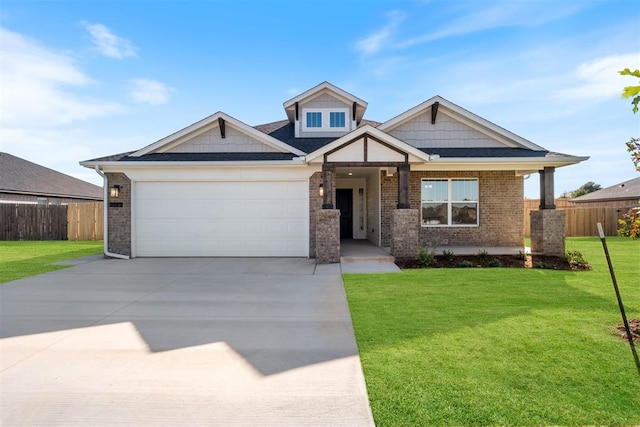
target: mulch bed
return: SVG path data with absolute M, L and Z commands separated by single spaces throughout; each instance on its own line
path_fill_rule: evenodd
M 528 255 L 525 260 L 515 255 L 489 255 L 482 257 L 475 255 L 455 255 L 449 259 L 439 255 L 435 257 L 436 263 L 425 268 L 449 268 L 470 267 L 482 268 L 499 267 L 532 268 L 540 268 L 558 270 L 591 270 L 590 265 L 573 265 L 568 263 L 564 258 L 538 255 Z M 418 268 L 424 268 L 419 264 L 417 260 L 397 260 L 395 263 L 401 268 L 405 269 Z
M 635 318 L 633 319 L 628 319 L 628 321 L 633 341 L 636 342 L 640 342 L 640 319 Z M 619 322 L 616 327 L 619 332 L 622 339 L 628 340 L 625 328 L 623 322 Z

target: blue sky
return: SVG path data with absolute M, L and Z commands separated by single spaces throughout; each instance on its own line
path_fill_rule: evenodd
M 0 5 L 0 150 L 100 185 L 99 175 L 78 165 L 81 160 L 138 149 L 220 110 L 250 125 L 285 119 L 282 102 L 326 80 L 369 102 L 365 118 L 384 122 L 437 94 L 549 150 L 590 157 L 589 161 L 556 171 L 556 195 L 593 180 L 605 187 L 637 176 L 623 142 L 640 135 L 640 114 L 632 115 L 630 101 L 619 97 L 623 86 L 634 84 L 633 78 L 619 76 L 616 71 L 626 67 L 640 68 L 640 12 L 635 1 L 518 1 L 512 0 L 430 1 L 54 1 L 4 0 Z M 539 194 L 537 174 L 525 182 L 526 197 L 537 198 Z

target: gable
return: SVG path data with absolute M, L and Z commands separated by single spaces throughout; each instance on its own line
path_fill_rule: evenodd
M 342 101 L 328 93 L 323 93 L 318 96 L 300 104 L 300 108 L 304 109 L 305 108 L 349 108 L 352 106 L 346 102 Z
M 508 145 L 491 137 L 468 125 L 461 122 L 450 116 L 443 111 L 439 111 L 437 115 L 436 123 L 432 125 L 431 118 L 431 108 L 408 121 L 387 132 L 397 138 L 407 143 L 419 148 L 433 148 L 440 147 L 444 148 L 499 147 L 504 147 Z
M 225 125 L 225 138 L 222 138 L 220 127 L 216 122 L 214 127 L 183 142 L 158 150 L 159 153 L 211 153 L 240 152 L 244 153 L 255 152 L 280 152 L 273 147 L 267 145 L 248 135 L 239 131 L 232 126 Z

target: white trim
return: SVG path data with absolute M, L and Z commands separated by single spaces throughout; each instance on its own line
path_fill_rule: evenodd
M 222 112 L 218 112 L 187 127 L 155 142 L 131 154 L 130 157 L 137 157 L 154 152 L 180 144 L 206 131 L 216 127 L 218 119 L 221 118 L 229 125 L 241 132 L 283 153 L 292 153 L 303 157 L 305 153 L 266 134 Z
M 377 128 L 383 131 L 389 131 L 395 128 L 430 109 L 435 102 L 440 103 L 439 108 L 443 108 L 453 113 L 448 115 L 477 130 L 504 143 L 509 140 L 513 146 L 522 147 L 538 151 L 544 150 L 544 148 L 529 141 L 453 103 L 439 96 L 434 96 L 428 100 L 381 124 Z
M 423 162 L 428 162 L 431 160 L 431 156 L 412 146 L 390 135 L 375 128 L 370 125 L 366 124 L 309 154 L 304 158 L 307 163 L 322 156 L 326 153 L 342 145 L 367 133 L 383 141 L 388 144 L 416 157 Z
M 302 109 L 302 132 L 335 132 L 348 131 L 350 130 L 349 125 L 351 122 L 349 119 L 349 108 L 314 108 L 311 107 Z M 341 127 L 330 127 L 330 114 L 334 112 L 345 114 L 345 126 Z M 309 127 L 307 123 L 307 113 L 321 113 L 321 127 Z
M 423 177 L 420 181 L 420 221 L 421 227 L 427 228 L 476 227 L 480 227 L 480 178 L 476 177 L 457 177 L 449 178 L 429 177 L 425 178 Z M 447 207 L 447 224 L 424 224 L 422 217 L 422 209 L 423 203 L 446 203 Z M 464 202 L 475 203 L 476 205 L 476 224 L 452 224 L 452 205 L 455 203 L 466 203 Z M 424 201 L 422 198 L 423 181 L 447 181 L 447 201 L 441 201 Z M 452 199 L 452 181 L 465 181 L 475 181 L 477 185 L 477 192 L 478 190 L 477 200 L 461 201 Z

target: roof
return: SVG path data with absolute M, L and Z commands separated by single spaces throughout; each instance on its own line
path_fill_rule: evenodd
M 606 188 L 604 188 L 570 200 L 572 202 L 578 203 L 613 200 L 640 200 L 640 177 L 632 179 Z
M 541 157 L 547 157 L 551 154 L 547 151 L 536 151 L 527 149 L 506 147 L 485 147 L 455 148 L 432 147 L 434 148 L 420 148 L 420 150 L 432 155 L 438 155 L 442 158 L 479 158 L 504 158 Z
M 290 153 L 264 152 L 253 152 L 217 153 L 154 153 L 143 155 L 138 157 L 124 156 L 118 159 L 118 161 L 187 161 L 191 162 L 196 161 L 261 161 L 276 160 L 291 160 L 298 156 Z
M 0 152 L 0 192 L 41 196 L 99 200 L 103 200 L 103 188 L 98 186 L 17 157 L 7 153 Z

